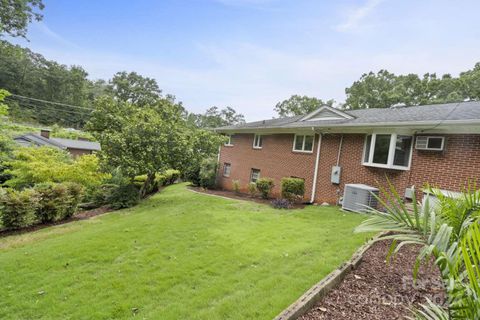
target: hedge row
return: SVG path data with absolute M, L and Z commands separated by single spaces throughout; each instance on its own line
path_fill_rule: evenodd
M 81 200 L 83 192 L 83 187 L 75 183 L 43 183 L 37 185 L 33 188 L 25 189 L 21 191 L 10 189 L 2 190 L 0 197 L 0 215 L 4 229 L 16 229 L 33 225 L 39 223 L 46 223 L 66 219 L 73 216 Z

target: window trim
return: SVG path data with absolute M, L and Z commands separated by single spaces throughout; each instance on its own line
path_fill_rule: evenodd
M 232 142 L 232 137 L 233 135 L 231 134 L 227 134 L 229 135 L 225 135 L 228 137 L 228 141 L 224 143 L 224 146 L 230 147 L 234 146 Z
M 362 165 L 371 167 L 375 167 L 388 169 L 401 170 L 410 170 L 412 161 L 414 141 L 415 141 L 415 137 L 411 135 L 405 134 L 390 133 L 376 132 L 378 133 L 366 134 L 364 141 L 364 146 L 362 156 Z M 401 166 L 393 164 L 394 160 L 397 137 L 400 136 L 398 135 L 411 137 L 412 141 L 411 141 L 409 158 L 408 161 L 408 166 Z M 388 154 L 387 164 L 378 164 L 372 162 L 374 154 L 377 135 L 390 135 L 390 142 Z M 365 161 L 366 152 L 367 146 L 368 136 L 371 136 L 370 147 L 368 158 L 368 161 Z
M 307 154 L 313 153 L 315 146 L 315 134 L 311 135 L 312 134 L 296 134 L 294 135 L 292 151 L 298 153 L 309 153 Z M 312 144 L 312 150 L 304 150 L 305 146 L 305 137 L 306 137 L 309 136 L 313 137 Z M 302 149 L 302 150 L 295 149 L 296 142 L 297 138 L 297 136 L 303 136 Z
M 223 165 L 223 171 L 222 176 L 225 177 L 230 177 L 231 173 L 231 163 L 226 163 L 226 161 Z M 227 167 L 228 169 L 229 167 L 228 174 L 228 176 L 225 172 Z
M 254 150 L 255 149 L 262 149 L 263 145 L 263 136 L 259 134 L 254 134 L 253 145 L 252 144 Z M 256 141 L 257 137 L 261 143 L 260 142 L 260 146 L 256 145 Z
M 415 149 L 417 150 L 436 151 L 443 151 L 445 147 L 445 136 L 430 136 L 420 135 L 416 137 L 415 142 Z M 435 138 L 440 139 L 442 140 L 441 147 L 439 148 L 430 148 L 429 149 L 428 144 L 431 138 Z M 426 148 L 418 148 L 417 145 L 417 140 L 420 138 L 425 138 L 427 139 L 427 143 Z

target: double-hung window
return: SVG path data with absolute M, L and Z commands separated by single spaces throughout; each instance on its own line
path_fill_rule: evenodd
M 223 170 L 223 176 L 225 177 L 229 177 L 231 172 L 231 164 L 229 163 L 224 163 Z
M 299 134 L 295 135 L 294 140 L 293 151 L 300 152 L 304 152 L 309 153 L 313 152 L 314 139 L 314 135 L 297 135 Z
M 253 144 L 253 148 L 256 149 L 261 149 L 262 147 L 263 140 L 261 135 L 255 134 L 254 137 Z
M 413 140 L 412 136 L 396 134 L 372 134 L 366 136 L 363 158 L 363 165 L 370 166 L 403 170 L 408 170 L 410 166 L 412 151 L 412 144 Z

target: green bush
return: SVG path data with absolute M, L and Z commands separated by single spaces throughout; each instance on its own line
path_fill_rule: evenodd
M 256 196 L 257 192 L 257 188 L 256 183 L 252 182 L 250 182 L 247 187 L 247 189 L 249 193 L 252 197 Z
M 240 191 L 240 181 L 238 180 L 233 180 L 232 183 L 232 187 L 235 193 L 239 193 Z
M 0 196 L 0 204 L 2 213 L 1 217 L 3 226 L 8 229 L 16 229 L 29 226 L 33 224 L 35 220 L 35 214 L 38 204 L 38 194 L 32 189 L 26 189 L 22 191 L 12 190 L 14 189 L 8 189 L 4 194 Z
M 299 201 L 304 198 L 303 197 L 305 192 L 305 183 L 303 179 L 297 178 L 286 177 L 281 179 L 281 193 L 282 197 L 292 202 Z
M 256 185 L 257 189 L 260 193 L 262 198 L 267 199 L 268 199 L 271 192 L 274 186 L 274 180 L 270 178 L 264 177 L 266 178 L 261 178 L 256 181 Z
M 39 198 L 38 206 L 35 214 L 40 223 L 46 223 L 68 218 L 74 215 L 82 196 L 83 190 L 81 185 L 74 183 L 64 183 L 60 184 L 48 183 L 36 184 L 34 189 L 37 193 Z
M 155 176 L 155 185 L 157 189 L 157 190 L 161 187 L 166 185 L 167 181 L 167 177 L 163 174 L 161 174 L 157 173 Z
M 216 185 L 216 179 L 217 159 L 213 157 L 202 160 L 201 164 L 200 173 L 200 186 L 206 188 L 214 188 Z
M 164 174 L 166 181 L 166 185 L 170 185 L 174 183 L 179 179 L 180 175 L 180 171 L 178 170 L 172 169 L 168 169 L 170 170 L 166 170 Z
M 139 192 L 136 186 L 132 184 L 124 184 L 120 185 L 114 185 L 114 187 L 109 189 L 106 198 L 106 202 L 110 208 L 114 209 L 118 209 L 131 207 L 135 205 L 139 202 L 140 198 Z
M 67 206 L 65 211 L 61 214 L 61 219 L 65 219 L 73 216 L 77 210 L 80 203 L 83 197 L 84 190 L 83 186 L 77 183 L 71 182 L 67 182 L 63 184 L 67 187 L 68 194 L 69 192 L 68 206 Z

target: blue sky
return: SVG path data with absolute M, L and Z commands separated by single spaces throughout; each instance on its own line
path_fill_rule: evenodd
M 296 93 L 341 102 L 345 99 L 344 90 L 364 73 L 384 68 L 395 73 L 421 73 L 430 72 L 458 74 L 480 61 L 480 1 L 406 0 L 311 1 L 253 0 L 184 0 L 93 1 L 44 0 L 45 6 L 43 22 L 31 24 L 28 36 L 30 43 L 20 39 L 11 40 L 62 63 L 82 65 L 89 73 L 90 78 L 110 78 L 117 71 L 135 71 L 156 79 L 164 92 L 176 95 L 190 111 L 201 112 L 213 105 L 220 107 L 231 106 L 246 116 L 247 120 L 258 120 L 275 116 L 273 109 L 276 103 Z

